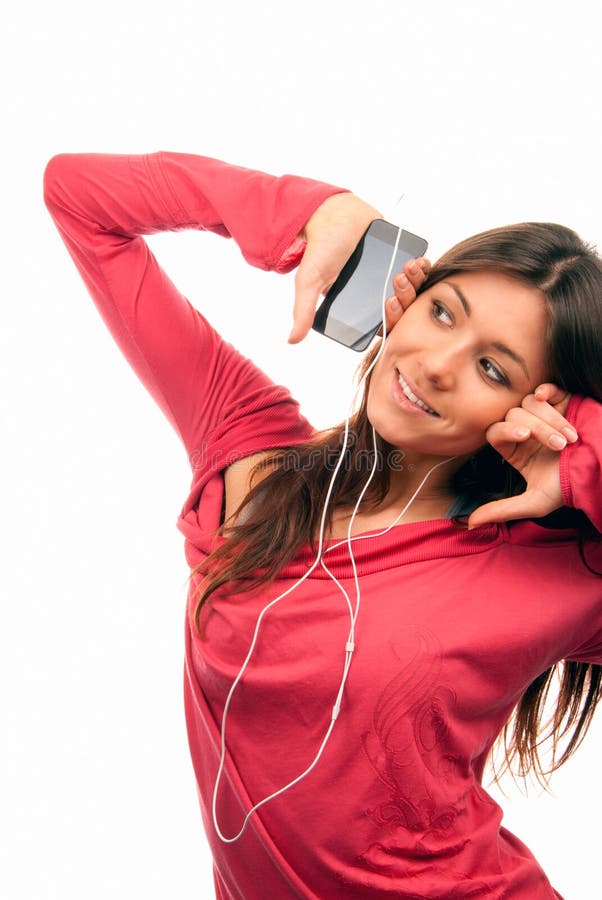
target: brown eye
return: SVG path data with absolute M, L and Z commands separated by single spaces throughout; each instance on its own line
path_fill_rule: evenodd
M 433 300 L 431 312 L 432 316 L 435 320 L 444 324 L 453 325 L 453 318 L 450 312 L 439 301 Z
M 508 386 L 509 383 L 507 377 L 488 359 L 485 358 L 480 360 L 480 364 L 487 377 L 496 384 L 502 384 Z

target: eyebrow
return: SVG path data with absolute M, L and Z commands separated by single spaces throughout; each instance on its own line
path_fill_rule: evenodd
M 501 342 L 492 342 L 492 346 L 502 353 L 508 356 L 519 365 L 520 365 L 529 381 L 531 380 L 525 361 L 521 356 L 517 354 Z M 442 283 L 447 285 L 453 289 L 461 303 L 467 317 L 471 317 L 472 309 L 470 303 L 464 294 L 458 286 L 452 282 L 444 281 Z

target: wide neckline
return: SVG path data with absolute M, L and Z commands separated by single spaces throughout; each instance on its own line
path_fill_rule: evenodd
M 440 558 L 466 556 L 487 551 L 503 541 L 506 530 L 505 525 L 493 524 L 478 526 L 470 530 L 450 518 L 437 518 L 414 522 L 398 523 L 382 536 L 382 528 L 359 532 L 352 542 L 354 559 L 358 574 L 368 574 L 419 562 Z M 178 528 L 193 545 L 204 554 L 208 554 L 227 539 L 216 535 L 221 513 L 224 488 L 223 470 L 213 471 L 204 484 L 197 505 L 192 505 L 190 496 L 178 519 Z M 323 542 L 324 561 L 332 574 L 339 578 L 354 578 L 354 573 L 346 538 L 330 538 Z M 279 573 L 279 578 L 301 578 L 315 561 L 315 552 L 306 544 Z M 310 574 L 309 578 L 329 578 L 329 575 L 319 563 Z
M 506 527 L 503 523 L 478 526 L 469 530 L 450 519 L 438 518 L 417 522 L 401 523 L 392 527 L 385 535 L 380 528 L 354 534 L 352 542 L 354 560 L 358 575 L 367 575 L 410 564 L 443 558 L 460 557 L 486 552 L 506 540 Z M 355 577 L 346 538 L 332 538 L 322 542 L 322 555 L 328 571 L 318 562 L 307 578 L 328 579 L 330 573 L 342 579 Z M 208 524 L 207 518 L 203 517 L 204 527 L 199 531 L 199 521 L 192 522 L 191 517 L 196 515 L 192 512 L 178 523 L 181 531 L 205 554 L 225 542 L 225 537 L 218 537 Z M 297 579 L 305 575 L 315 562 L 316 552 L 307 544 L 301 548 L 296 557 L 280 570 L 279 579 Z
M 478 526 L 470 530 L 447 518 L 438 518 L 415 522 L 399 523 L 382 535 L 383 529 L 374 529 L 353 535 L 352 546 L 356 567 L 363 575 L 418 562 L 450 557 L 470 555 L 487 551 L 504 540 L 505 527 L 501 524 L 493 524 Z M 342 578 L 354 576 L 346 538 L 331 538 L 323 542 L 323 559 L 331 573 Z M 315 554 L 309 545 L 305 545 L 295 559 L 281 570 L 280 577 L 299 577 L 315 562 Z M 309 577 L 330 578 L 322 566 L 318 564 Z

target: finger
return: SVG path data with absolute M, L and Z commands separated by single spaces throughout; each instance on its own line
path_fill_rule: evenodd
M 406 262 L 410 263 L 414 260 L 418 266 L 422 270 L 425 275 L 428 275 L 432 267 L 432 263 L 427 258 L 420 256 L 422 257 L 417 257 L 412 260 L 411 259 Z
M 526 492 L 516 496 L 488 503 L 479 507 L 469 516 L 468 523 L 469 530 L 481 525 L 504 522 L 525 518 L 537 518 L 545 516 L 551 511 L 544 495 Z
M 386 333 L 388 334 L 399 320 L 404 312 L 399 301 L 396 296 L 390 296 L 385 303 L 385 315 Z M 383 333 L 382 324 L 376 333 L 381 338 Z
M 416 299 L 416 289 L 404 271 L 395 275 L 392 282 L 396 297 L 404 310 L 408 308 L 411 303 Z
M 495 423 L 487 429 L 486 436 L 488 441 L 507 461 L 511 462 L 518 445 L 532 439 L 536 441 L 543 446 L 558 452 L 567 445 L 567 437 L 538 418 L 524 410 L 516 408 L 509 412 L 506 421 Z
M 544 401 L 556 406 L 565 406 L 559 411 L 564 412 L 570 399 L 570 395 L 567 391 L 555 384 L 546 382 L 537 386 L 534 392 L 535 397 L 540 401 Z
M 409 260 L 404 264 L 403 271 L 394 275 L 393 282 L 395 295 L 387 299 L 385 306 L 386 328 L 387 334 L 393 328 L 403 313 L 416 298 L 416 292 L 423 282 L 430 271 L 431 267 L 430 261 L 421 257 L 414 260 Z M 382 326 L 376 334 L 382 337 Z
M 393 287 L 398 298 L 404 309 L 416 298 L 417 292 L 422 285 L 431 268 L 431 262 L 421 257 L 420 258 L 407 260 L 404 264 L 402 271 L 396 274 L 393 279 Z
M 414 259 L 410 259 L 405 262 L 403 266 L 403 270 L 413 287 L 418 290 L 424 281 L 431 267 L 430 262 L 422 257 Z
M 488 442 L 505 461 L 520 468 L 520 457 L 522 445 L 528 442 L 531 438 L 531 432 L 529 428 L 523 425 L 515 424 L 507 422 L 498 422 L 489 427 L 486 433 L 486 438 Z M 522 450 L 523 454 L 528 451 Z
M 318 300 L 323 287 L 318 279 L 305 271 L 300 267 L 295 278 L 295 295 L 293 311 L 294 324 L 287 341 L 292 344 L 300 342 L 308 333 L 313 323 Z
M 416 287 L 408 277 L 405 272 L 398 272 L 393 279 L 393 289 L 397 298 L 401 304 L 402 309 L 405 310 L 413 303 L 416 298 Z M 413 275 L 414 280 L 419 287 L 424 279 L 422 275 Z
M 572 443 L 578 439 L 577 432 L 568 420 L 564 417 L 563 413 L 568 405 L 568 395 L 565 396 L 559 404 L 554 405 L 549 401 L 542 399 L 536 394 L 530 394 L 523 399 L 521 407 L 548 424 L 551 428 L 565 436 L 568 441 Z

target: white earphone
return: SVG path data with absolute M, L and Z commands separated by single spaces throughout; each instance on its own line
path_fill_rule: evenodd
M 355 647 L 355 628 L 360 606 L 360 587 L 352 547 L 352 541 L 378 538 L 387 533 L 405 514 L 434 470 L 456 458 L 454 456 L 443 460 L 431 467 L 404 508 L 390 525 L 382 531 L 351 537 L 352 526 L 358 509 L 376 470 L 377 456 L 376 434 L 373 427 L 374 460 L 371 472 L 356 502 L 348 527 L 346 540 L 342 540 L 327 548 L 325 554 L 347 542 L 354 576 L 356 595 L 355 610 L 345 589 L 327 567 L 322 557 L 322 549 L 327 510 L 335 480 L 342 464 L 349 436 L 349 422 L 361 383 L 354 393 L 351 408 L 346 418 L 343 446 L 330 480 L 321 519 L 318 548 L 314 562 L 301 578 L 285 591 L 265 606 L 257 620 L 254 633 L 248 653 L 230 689 L 225 703 L 221 726 L 221 756 L 213 793 L 212 811 L 214 827 L 219 838 L 225 843 L 233 843 L 241 837 L 252 814 L 261 807 L 297 784 L 311 772 L 318 762 L 329 739 L 340 711 L 341 702 Z M 218 792 L 225 762 L 226 746 L 226 725 L 229 707 L 236 688 L 242 678 L 254 651 L 262 621 L 267 612 L 288 595 L 311 574 L 319 563 L 341 591 L 349 608 L 350 628 L 345 647 L 345 659 L 342 676 L 332 710 L 331 720 L 321 743 L 310 765 L 289 783 L 260 801 L 248 811 L 238 834 L 229 838 L 223 835 L 218 824 L 216 809 Z M 402 229 L 398 226 L 398 234 L 383 287 L 382 302 L 382 319 L 383 335 L 386 335 L 385 307 L 387 289 L 398 247 Z M 384 338 L 377 354 L 365 374 L 365 379 L 378 360 L 385 345 Z

